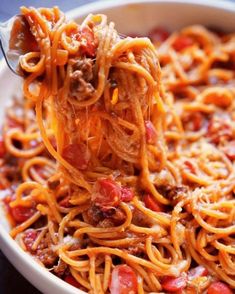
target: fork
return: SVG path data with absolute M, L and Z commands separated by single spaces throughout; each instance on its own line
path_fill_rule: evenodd
M 31 35 L 28 24 L 25 19 L 22 15 L 15 15 L 7 21 L 0 24 L 0 45 L 2 52 L 7 64 L 11 71 L 20 76 L 23 76 L 23 73 L 19 66 L 19 61 L 20 55 L 27 53 L 27 47 L 21 45 L 27 43 L 26 36 Z

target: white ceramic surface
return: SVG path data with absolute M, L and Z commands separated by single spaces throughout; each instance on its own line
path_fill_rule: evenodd
M 93 3 L 73 10 L 68 13 L 68 17 L 75 19 L 79 21 L 85 16 L 90 13 L 102 13 L 107 14 L 108 18 L 116 23 L 116 27 L 121 33 L 138 32 L 142 34 L 146 33 L 150 29 L 158 25 L 164 26 L 172 30 L 188 25 L 195 24 L 200 24 L 217 27 L 222 29 L 234 31 L 235 25 L 235 7 L 234 3 L 215 0 L 203 0 L 192 0 L 182 1 L 178 0 L 146 1 L 119 0 L 113 1 L 109 0 L 107 1 Z M 69 285 L 44 269 L 40 266 L 22 250 L 18 246 L 8 235 L 8 226 L 3 212 L 0 206 L 0 247 L 5 254 L 15 267 L 36 287 L 42 292 L 48 294 L 64 294 L 73 293 L 82 294 L 83 292 Z M 20 85 L 20 80 L 8 70 L 4 61 L 0 61 L 0 124 L 3 117 L 5 104 L 8 104 L 12 96 L 21 94 Z

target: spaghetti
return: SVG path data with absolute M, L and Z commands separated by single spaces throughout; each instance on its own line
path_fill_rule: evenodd
M 78 288 L 90 293 L 128 293 L 173 292 L 182 291 L 186 293 L 231 293 L 235 286 L 235 261 L 234 234 L 235 207 L 234 191 L 235 187 L 234 164 L 235 157 L 234 100 L 234 35 L 219 34 L 202 26 L 192 26 L 170 35 L 160 27 L 149 33 L 153 43 L 147 38 L 120 37 L 114 27 L 114 23 L 108 23 L 105 15 L 89 15 L 80 26 L 74 21 L 66 22 L 64 16 L 57 7 L 50 9 L 42 8 L 38 9 L 22 7 L 21 12 L 28 24 L 33 38 L 32 51 L 21 56 L 20 65 L 25 74 L 23 86 L 25 100 L 15 102 L 7 111 L 0 151 L 2 159 L 1 186 L 7 196 L 4 200 L 13 225 L 11 236 L 16 239 L 20 246 L 56 275 Z

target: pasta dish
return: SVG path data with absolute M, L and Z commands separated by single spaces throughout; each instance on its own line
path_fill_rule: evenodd
M 235 58 L 235 36 L 197 25 L 184 28 L 171 34 L 159 27 L 149 32 L 149 37 L 128 37 L 117 33 L 113 22 L 108 22 L 105 15 L 89 15 L 80 25 L 74 21 L 66 21 L 63 13 L 57 8 L 33 8 L 21 7 L 21 13 L 26 22 L 18 21 L 16 25 L 21 34 L 12 39 L 12 44 L 23 50 L 18 64 L 24 75 L 23 86 L 24 99 L 14 99 L 12 105 L 7 109 L 0 142 L 0 186 L 7 215 L 12 226 L 10 233 L 17 243 L 43 266 L 63 280 L 88 293 L 132 294 L 137 293 L 232 293 L 235 286 L 235 164 L 235 99 Z

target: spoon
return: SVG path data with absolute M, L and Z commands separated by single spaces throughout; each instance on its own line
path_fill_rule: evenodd
M 30 33 L 30 28 L 28 23 L 25 18 L 21 15 L 16 15 L 4 23 L 0 23 L 0 46 L 7 64 L 11 71 L 20 76 L 24 75 L 22 71 L 19 66 L 19 60 L 20 56 L 26 53 L 31 51 L 30 49 L 36 42 L 31 32 Z

